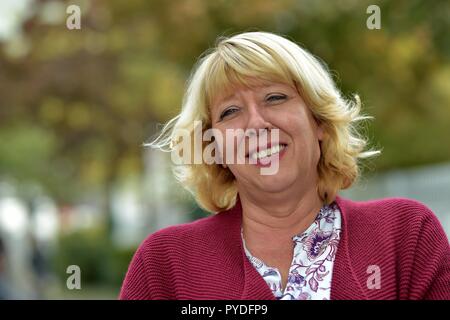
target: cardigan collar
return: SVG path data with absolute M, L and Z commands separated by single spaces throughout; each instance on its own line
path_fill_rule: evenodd
M 349 243 L 348 225 L 349 213 L 352 204 L 351 200 L 336 196 L 335 200 L 341 212 L 341 237 L 339 242 L 333 267 L 330 299 L 368 299 L 363 290 L 354 270 L 352 266 L 348 243 Z M 266 282 L 249 261 L 245 254 L 240 234 L 241 230 L 242 216 L 242 208 L 240 199 L 238 194 L 235 206 L 228 210 L 227 215 L 230 219 L 231 226 L 230 243 L 234 244 L 236 249 L 232 251 L 241 255 L 240 260 L 242 261 L 244 282 L 242 293 L 240 300 L 274 300 L 276 299 Z
M 343 300 L 358 300 L 362 299 L 367 300 L 369 298 L 358 280 L 356 273 L 352 265 L 356 256 L 352 257 L 349 244 L 351 242 L 349 229 L 351 217 L 352 209 L 354 202 L 348 199 L 343 198 L 337 195 L 335 200 L 341 212 L 342 222 L 341 238 L 339 242 L 335 260 L 332 274 L 331 293 L 330 299 L 334 300 L 338 299 Z

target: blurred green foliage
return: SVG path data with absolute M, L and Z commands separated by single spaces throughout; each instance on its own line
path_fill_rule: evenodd
M 109 241 L 104 229 L 86 229 L 88 230 L 74 232 L 66 235 L 61 235 L 58 243 L 58 247 L 53 255 L 52 262 L 52 269 L 64 285 L 69 276 L 66 272 L 68 265 L 76 265 L 80 267 L 81 271 L 82 287 L 95 285 L 106 286 L 119 289 L 124 278 L 130 262 L 136 248 L 132 248 L 126 249 L 115 246 Z
M 103 190 L 105 199 L 110 199 L 112 185 L 131 174 L 138 175 L 143 171 L 142 143 L 155 133 L 158 124 L 177 114 L 189 72 L 201 53 L 213 45 L 217 37 L 244 31 L 261 30 L 279 33 L 301 44 L 328 64 L 333 75 L 347 97 L 356 92 L 362 97 L 364 112 L 376 117 L 364 130 L 374 148 L 382 148 L 383 154 L 372 161 L 376 170 L 413 166 L 450 160 L 450 44 L 448 40 L 450 1 L 294 0 L 263 1 L 259 0 L 186 0 L 174 1 L 152 0 L 90 0 L 56 1 L 36 0 L 29 16 L 24 22 L 20 34 L 0 45 L 0 176 L 7 176 L 22 181 L 31 180 L 43 185 L 58 203 L 76 202 L 79 197 L 95 189 Z M 68 4 L 80 4 L 82 15 L 82 30 L 68 30 L 65 25 L 66 10 Z M 367 6 L 375 4 L 381 8 L 381 30 L 370 30 L 366 28 Z M 102 212 L 111 212 L 106 200 Z

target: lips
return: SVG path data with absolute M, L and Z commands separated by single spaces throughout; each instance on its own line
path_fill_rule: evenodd
M 288 144 L 283 142 L 280 142 L 276 144 L 273 144 L 269 142 L 264 146 L 258 146 L 258 147 L 251 150 L 246 154 L 246 158 L 248 158 L 256 153 L 260 153 L 266 151 L 266 153 L 270 153 L 270 150 L 272 150 L 272 147 L 277 147 L 279 144 L 281 150 L 288 146 Z M 280 152 L 280 150 L 277 150 L 277 152 Z
M 254 164 L 258 167 L 269 167 L 274 163 L 280 161 L 286 153 L 287 145 L 283 144 L 277 144 L 270 149 L 262 150 L 261 152 L 257 153 L 250 154 L 249 158 L 250 164 Z M 252 161 L 256 161 L 256 163 L 252 163 Z

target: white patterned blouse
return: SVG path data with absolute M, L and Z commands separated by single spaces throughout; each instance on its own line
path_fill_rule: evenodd
M 246 247 L 241 226 L 241 235 L 247 258 L 261 275 L 268 285 L 277 299 L 282 300 L 305 300 L 309 299 L 318 300 L 330 300 L 331 282 L 333 265 L 340 237 L 341 227 L 341 214 L 337 205 L 334 202 L 329 205 L 324 205 L 320 210 L 314 222 L 303 232 L 293 237 L 294 245 L 294 252 L 286 286 L 283 293 L 281 289 L 281 275 L 277 268 L 271 267 L 252 255 Z

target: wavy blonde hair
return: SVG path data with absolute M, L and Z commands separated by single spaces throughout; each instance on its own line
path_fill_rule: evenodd
M 279 82 L 295 86 L 316 120 L 324 125 L 324 139 L 320 142 L 321 154 L 317 169 L 319 178 L 317 192 L 325 204 L 331 204 L 339 190 L 349 188 L 361 174 L 357 158 L 367 158 L 378 154 L 382 151 L 363 151 L 368 141 L 358 132 L 357 122 L 374 117 L 360 115 L 361 103 L 359 98 L 356 94 L 353 101 L 345 99 L 334 83 L 326 66 L 300 46 L 284 37 L 272 33 L 262 32 L 246 32 L 230 37 L 219 37 L 214 48 L 207 50 L 199 59 L 191 74 L 182 104 L 181 112 L 164 126 L 156 139 L 144 145 L 170 152 L 174 147 L 178 129 L 189 130 L 192 141 L 194 134 L 194 121 L 202 121 L 202 131 L 211 128 L 210 107 L 215 98 L 230 90 L 237 84 L 251 86 L 249 79 L 258 79 Z M 234 176 L 228 168 L 224 168 L 219 164 L 202 164 L 179 164 L 173 167 L 174 176 L 183 186 L 192 193 L 200 207 L 211 212 L 217 212 L 231 208 L 236 204 L 237 192 Z

